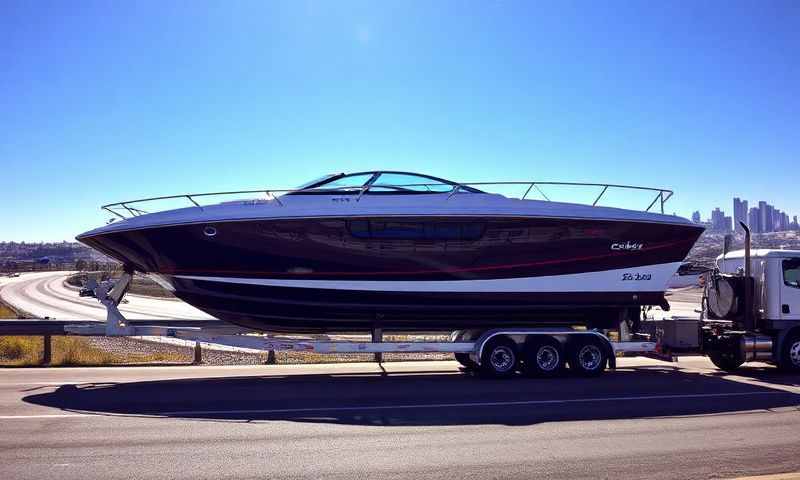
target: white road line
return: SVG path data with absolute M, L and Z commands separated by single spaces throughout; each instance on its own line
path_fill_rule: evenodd
M 25 419 L 38 419 L 57 418 L 86 417 L 91 415 L 83 414 L 41 414 L 37 415 L 20 415 L 0 416 L 0 420 Z
M 411 409 L 464 408 L 475 407 L 518 406 L 549 405 L 601 402 L 662 400 L 756 396 L 769 395 L 793 395 L 786 392 L 735 392 L 731 393 L 655 395 L 569 399 L 486 402 L 384 405 L 337 407 L 315 407 L 280 409 L 209 410 L 168 411 L 151 414 L 123 414 L 110 412 L 59 414 L 21 415 L 0 415 L 0 420 L 43 418 L 62 418 L 104 416 L 125 416 L 148 417 L 183 416 L 253 414 L 311 413 L 318 412 L 365 411 Z

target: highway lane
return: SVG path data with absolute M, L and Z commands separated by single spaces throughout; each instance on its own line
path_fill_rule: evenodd
M 647 359 L 620 359 L 620 369 L 599 378 L 485 380 L 459 374 L 453 362 L 411 362 L 386 364 L 389 375 L 382 375 L 374 364 L 212 367 L 9 369 L 0 372 L 0 478 L 199 478 L 506 478 L 719 478 L 800 470 L 800 378 L 783 374 L 769 367 L 744 369 L 738 375 L 722 374 L 700 357 L 673 364 Z
M 59 319 L 84 319 L 105 320 L 105 309 L 96 299 L 78 296 L 77 291 L 66 287 L 62 282 L 71 272 L 33 272 L 24 274 L 17 278 L 0 278 L 0 296 L 5 302 L 37 317 L 47 317 Z M 128 319 L 213 319 L 209 315 L 179 300 L 148 297 L 128 294 L 126 298 L 128 302 L 120 306 L 120 310 Z

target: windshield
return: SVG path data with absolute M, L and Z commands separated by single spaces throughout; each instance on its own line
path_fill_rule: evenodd
M 340 177 L 345 175 L 342 173 L 335 174 L 331 173 L 333 174 L 328 174 L 308 182 L 306 182 L 295 188 L 298 190 L 301 190 L 323 182 L 334 177 Z
M 299 192 L 292 192 L 296 194 L 330 193 L 333 189 L 339 194 L 357 193 L 372 194 L 416 194 L 449 193 L 458 188 L 458 192 L 481 193 L 479 190 L 446 180 L 426 175 L 402 172 L 359 172 L 361 173 L 330 175 L 304 185 Z

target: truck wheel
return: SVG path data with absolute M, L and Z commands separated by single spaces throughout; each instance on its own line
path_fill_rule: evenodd
M 725 371 L 733 371 L 739 368 L 744 362 L 744 360 L 738 352 L 729 352 L 717 350 L 712 350 L 708 355 L 713 364 L 718 368 Z
M 506 378 L 512 376 L 516 371 L 518 360 L 517 348 L 516 343 L 504 336 L 499 336 L 490 339 L 484 346 L 482 351 L 480 369 L 481 373 L 489 377 L 502 378 Z
M 474 370 L 478 369 L 478 365 L 470 359 L 469 353 L 454 353 L 455 359 L 466 369 L 470 370 Z
M 536 335 L 532 335 L 529 339 L 524 348 L 521 365 L 523 374 L 534 377 L 554 377 L 562 374 L 566 363 L 562 346 L 560 342 L 554 338 L 546 336 Z
M 800 372 L 800 330 L 788 335 L 783 344 L 779 363 L 779 367 L 783 370 L 789 372 Z
M 570 369 L 579 375 L 584 376 L 597 376 L 603 373 L 606 367 L 608 360 L 608 355 L 605 347 L 600 340 L 588 335 L 582 335 L 572 341 L 570 348 L 569 363 Z

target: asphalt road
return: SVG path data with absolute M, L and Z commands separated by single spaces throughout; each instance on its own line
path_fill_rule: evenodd
M 619 369 L 599 378 L 485 380 L 462 375 L 451 362 L 386 363 L 389 375 L 382 375 L 374 364 L 276 366 L 8 369 L 0 371 L 0 479 L 45 478 L 405 478 L 720 478 L 800 470 L 800 377 L 784 375 L 769 367 L 744 369 L 739 375 L 721 374 L 704 359 L 694 358 L 675 365 L 648 359 L 621 359 Z
M 0 277 L 0 296 L 5 302 L 39 318 L 49 317 L 58 319 L 105 320 L 105 308 L 94 298 L 78 296 L 77 291 L 66 287 L 63 282 L 71 272 L 36 272 L 34 273 L 24 273 L 18 278 Z M 128 319 L 213 319 L 209 315 L 177 299 L 166 299 L 132 295 L 128 294 L 126 298 L 129 302 L 120 306 L 120 310 Z

